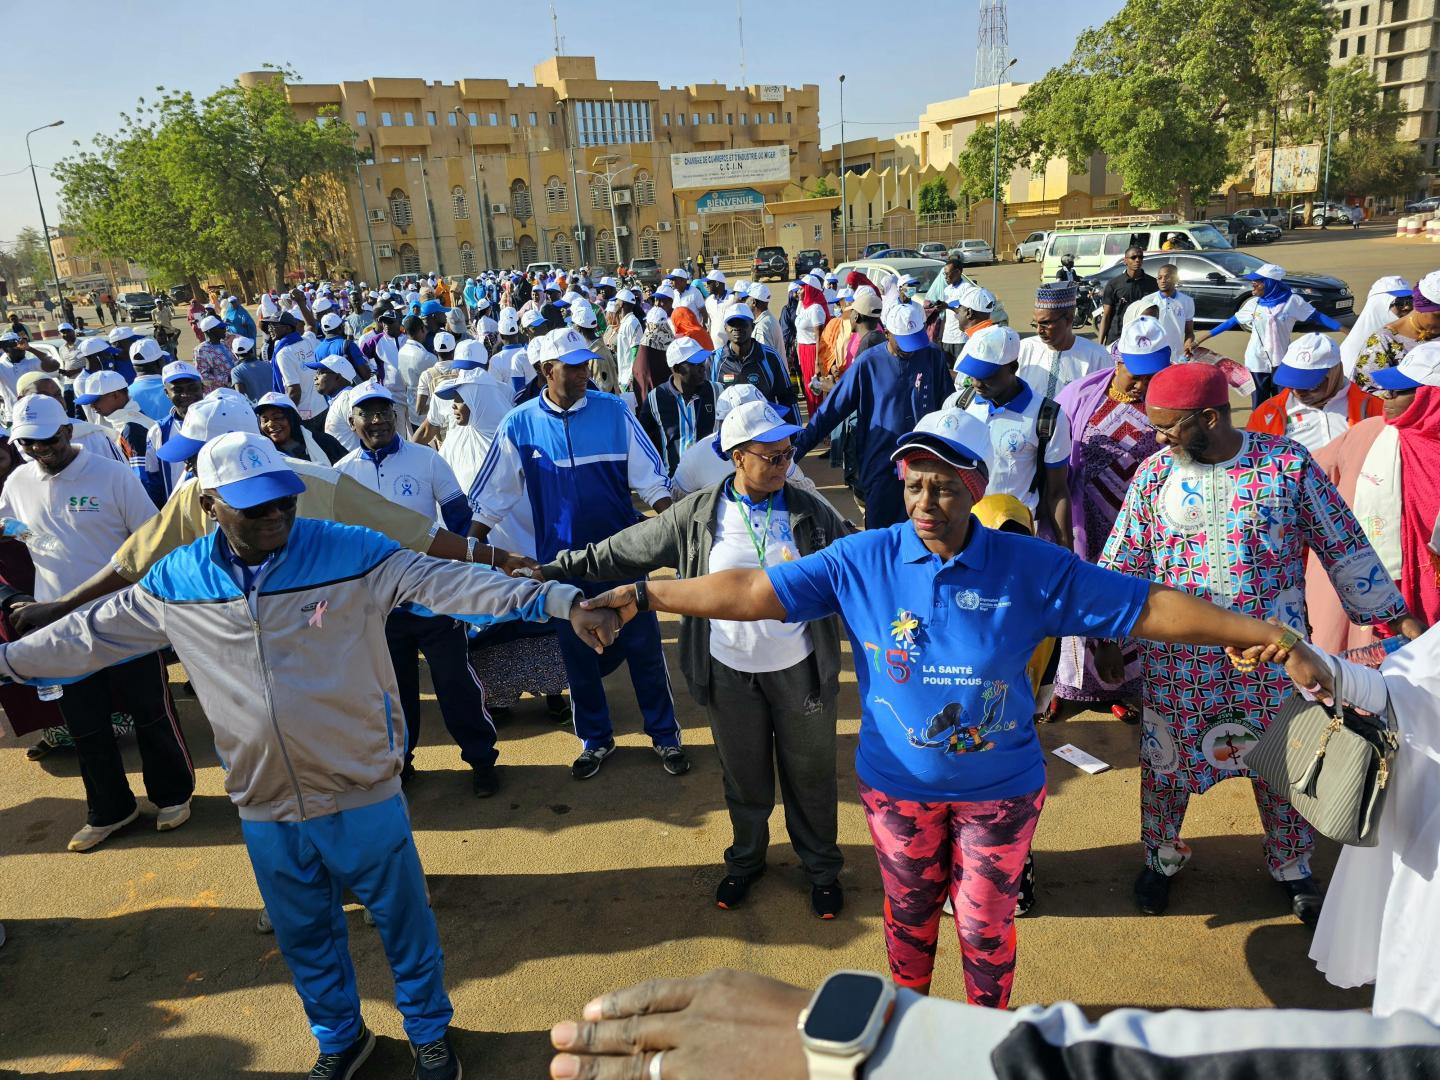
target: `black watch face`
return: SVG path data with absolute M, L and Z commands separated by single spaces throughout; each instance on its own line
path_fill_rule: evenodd
M 806 1018 L 804 1033 L 807 1038 L 840 1043 L 848 1043 L 860 1037 L 883 993 L 885 983 L 875 976 L 855 973 L 841 973 L 830 977 Z

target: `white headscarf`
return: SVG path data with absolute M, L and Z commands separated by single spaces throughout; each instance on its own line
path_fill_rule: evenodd
M 484 369 L 466 369 L 456 376 L 445 388 L 444 398 L 453 399 L 452 390 L 470 410 L 469 422 L 462 426 L 451 422 L 439 451 L 441 456 L 453 469 L 462 491 L 468 491 L 483 464 L 501 420 L 511 406 L 511 392 Z
M 1391 275 L 1379 278 L 1370 288 L 1367 300 L 1348 334 L 1340 346 L 1343 371 L 1348 379 L 1353 375 L 1361 351 L 1370 336 L 1395 319 L 1389 307 L 1396 298 L 1391 292 L 1411 289 L 1411 285 L 1401 276 Z

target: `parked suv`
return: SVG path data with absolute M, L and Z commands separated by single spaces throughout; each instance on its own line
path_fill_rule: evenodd
M 127 322 L 149 319 L 156 306 L 156 301 L 151 294 L 144 292 L 127 292 L 119 295 L 117 299 L 117 306 Z
M 1289 216 L 1292 228 L 1309 223 L 1317 227 L 1323 224 L 1350 224 L 1351 220 L 1348 209 L 1342 204 L 1333 201 L 1325 203 L 1316 202 L 1312 206 L 1309 218 L 1306 217 L 1304 203 L 1292 206 Z
M 778 280 L 786 280 L 789 276 L 789 258 L 785 248 L 778 246 L 765 246 L 757 249 L 753 258 L 752 272 L 754 280 L 761 281 L 768 277 Z
M 658 287 L 662 279 L 662 270 L 657 259 L 651 258 L 638 258 L 631 260 L 629 268 L 632 276 L 643 286 L 653 288 Z
M 819 249 L 805 249 L 796 253 L 794 265 L 794 274 L 797 279 L 813 269 L 825 269 L 827 265 L 827 258 Z
M 1283 231 L 1289 224 L 1289 213 L 1281 207 L 1254 207 L 1237 211 L 1234 216 L 1238 217 L 1257 218 L 1267 223 L 1275 226 Z
M 948 250 L 945 244 L 938 242 L 928 242 L 920 244 L 917 250 L 921 257 L 937 259 L 944 262 L 948 256 Z
M 1050 235 L 1049 231 L 1034 231 L 1029 234 L 1016 247 L 1015 256 L 1016 262 L 1024 262 L 1028 259 L 1037 261 L 1043 257 L 1045 245 Z

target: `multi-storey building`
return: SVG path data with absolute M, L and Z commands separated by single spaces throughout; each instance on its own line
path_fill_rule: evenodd
M 1331 44 L 1331 62 L 1342 65 L 1357 57 L 1367 61 L 1380 84 L 1383 96 L 1401 109 L 1404 118 L 1397 136 L 1403 141 L 1418 143 L 1428 166 L 1440 169 L 1440 128 L 1437 124 L 1440 96 L 1436 83 L 1440 70 L 1436 53 L 1440 46 L 1440 17 L 1435 0 L 1330 0 L 1341 21 Z
M 360 277 L 387 280 L 397 274 L 436 269 L 446 274 L 467 274 L 485 267 L 523 266 L 537 260 L 610 267 L 644 256 L 672 263 L 700 248 L 699 191 L 673 189 L 669 155 L 699 151 L 789 146 L 792 178 L 820 173 L 818 87 L 692 85 L 667 89 L 652 81 L 597 79 L 593 57 L 554 57 L 534 68 L 535 86 L 513 85 L 498 79 L 463 79 L 453 83 L 387 78 L 332 84 L 287 84 L 287 97 L 301 118 L 334 116 L 356 130 L 364 160 L 347 185 L 350 263 Z M 242 84 L 276 77 L 264 71 L 241 76 Z

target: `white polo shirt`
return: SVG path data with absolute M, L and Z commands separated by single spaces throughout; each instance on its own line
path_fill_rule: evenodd
M 1157 318 L 1165 333 L 1166 342 L 1170 345 L 1172 361 L 1177 363 L 1183 352 L 1185 336 L 1184 331 L 1187 322 L 1193 322 L 1195 315 L 1195 303 L 1193 298 L 1177 289 L 1175 296 L 1168 296 L 1162 292 L 1158 292 L 1146 298 L 1146 303 L 1154 303 L 1157 308 Z
M 379 463 L 366 456 L 364 449 L 353 450 L 334 464 L 336 470 L 350 476 L 387 499 L 441 523 L 439 508 L 442 503 L 463 494 L 451 467 L 434 449 L 401 438 L 398 451 L 383 452 Z
M 1286 436 L 1298 442 L 1313 454 L 1346 432 L 1349 427 L 1349 410 L 1348 395 L 1350 383 L 1347 379 L 1332 398 L 1319 408 L 1314 408 L 1303 403 L 1293 389 L 1286 397 Z
M 1042 397 L 1032 389 L 1029 398 L 1018 412 L 1013 408 L 1015 401 L 992 411 L 990 403 L 977 395 L 968 408 L 969 413 L 988 425 L 995 465 L 990 476 L 986 494 L 1009 494 L 1020 500 L 1033 514 L 1039 505 L 1038 493 L 1032 490 L 1035 474 L 1039 439 L 1037 426 Z M 1071 433 L 1068 420 L 1062 410 L 1057 414 L 1055 430 L 1046 447 L 1045 462 L 1047 467 L 1068 464 L 1071 448 Z M 957 407 L 959 393 L 949 397 L 941 408 Z
M 135 473 L 126 464 L 82 449 L 71 463 L 57 475 L 46 474 L 33 460 L 13 470 L 0 493 L 0 517 L 13 517 L 25 523 L 35 533 L 52 535 L 61 543 L 58 552 L 31 551 L 36 573 L 34 595 L 39 602 L 54 600 L 109 566 L 111 557 L 131 534 L 156 513 L 156 507 Z
M 1020 345 L 1018 375 L 1041 396 L 1055 398 L 1059 391 L 1071 383 L 1102 369 L 1113 368 L 1114 362 L 1109 350 L 1092 340 L 1076 337 L 1071 347 L 1063 351 L 1053 349 L 1036 335 L 1023 340 Z
M 324 412 L 326 405 L 325 400 L 314 386 L 315 373 L 305 366 L 314 360 L 315 338 L 302 335 L 298 340 L 277 350 L 272 359 L 278 370 L 285 386 L 298 385 L 300 389 L 300 398 L 295 407 L 303 420 Z

